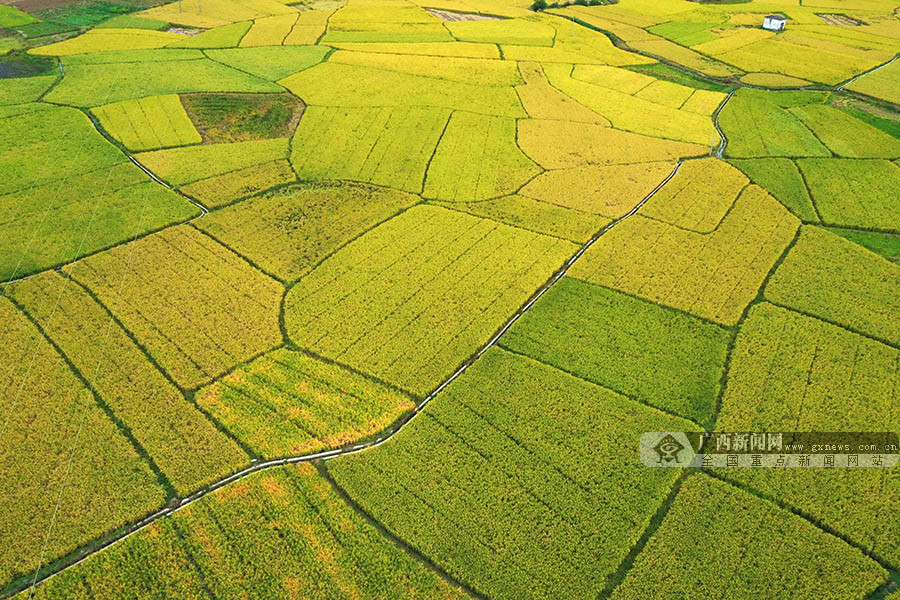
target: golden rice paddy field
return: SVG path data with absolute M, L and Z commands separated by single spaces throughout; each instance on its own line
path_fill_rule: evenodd
M 574 3 L 515 0 L 16 0 L 0 5 L 0 598 L 432 599 L 881 600 L 900 594 L 900 472 L 895 468 L 727 468 L 677 461 L 668 469 L 645 467 L 637 450 L 645 432 L 900 432 L 900 0 L 593 0 Z M 771 16 L 785 19 L 783 32 L 762 27 Z

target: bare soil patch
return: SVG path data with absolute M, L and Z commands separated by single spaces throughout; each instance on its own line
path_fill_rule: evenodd
M 19 51 L 13 51 L 3 56 L 0 56 L 0 79 L 7 78 L 13 78 L 37 76 L 57 73 L 57 63 L 53 58 L 30 55 Z
M 849 27 L 861 26 L 865 24 L 863 22 L 843 14 L 820 14 L 816 14 L 829 25 Z
M 236 142 L 287 137 L 291 136 L 298 125 L 306 105 L 299 99 L 288 93 L 196 93 L 180 95 L 182 102 L 189 116 L 197 128 L 205 144 Z
M 426 11 L 444 21 L 473 21 L 496 20 L 501 20 L 504 18 L 499 16 L 473 13 L 467 13 L 431 8 L 425 8 Z
M 180 34 L 192 37 L 198 35 L 207 30 L 203 29 L 177 27 L 173 27 L 166 30 L 169 33 L 173 33 Z

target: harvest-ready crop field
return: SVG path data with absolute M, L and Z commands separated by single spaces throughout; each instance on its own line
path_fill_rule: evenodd
M 900 469 L 649 468 L 638 457 L 644 432 L 900 432 L 900 0 L 320 0 L 0 0 L 0 598 L 652 600 L 881 600 L 900 597 Z M 784 32 L 762 28 L 766 16 L 784 17 Z

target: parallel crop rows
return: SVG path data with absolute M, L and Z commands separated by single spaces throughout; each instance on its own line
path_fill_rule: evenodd
M 435 11 L 401 0 L 308 1 L 301 8 L 275 0 L 185 0 L 114 18 L 32 53 L 59 58 L 59 75 L 0 78 L 0 391 L 0 522 L 0 580 L 9 592 L 42 580 L 37 597 L 322 598 L 549 598 L 790 597 L 831 600 L 868 597 L 900 563 L 897 478 L 880 470 L 686 472 L 640 466 L 633 449 L 646 430 L 896 430 L 900 378 L 898 346 L 900 131 L 894 108 L 843 88 L 891 102 L 897 71 L 897 18 L 870 0 L 846 0 L 856 27 L 827 25 L 814 6 L 783 6 L 790 29 L 777 36 L 758 27 L 770 8 L 753 1 L 734 8 L 660 0 L 530 11 L 505 1 L 455 0 Z M 0 56 L 0 75 L 32 60 L 54 61 L 14 52 Z M 90 6 L 70 9 L 80 19 L 112 8 Z M 12 7 L 0 9 L 0 27 L 21 16 Z M 26 18 L 21 35 L 52 25 Z

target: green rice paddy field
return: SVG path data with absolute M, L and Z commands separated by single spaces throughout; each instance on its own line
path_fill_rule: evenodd
M 900 596 L 900 470 L 657 468 L 642 466 L 637 446 L 644 431 L 900 431 L 900 58 L 900 0 L 628 0 L 530 5 L 529 0 L 67 0 L 0 3 L 0 598 L 416 599 L 879 600 Z M 761 28 L 769 13 L 787 18 L 782 33 Z

